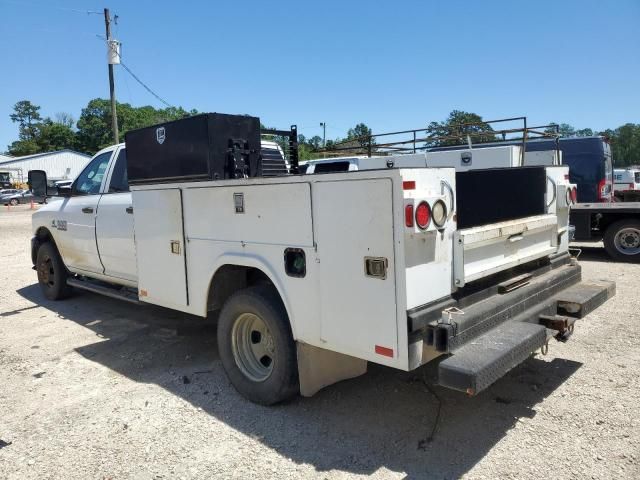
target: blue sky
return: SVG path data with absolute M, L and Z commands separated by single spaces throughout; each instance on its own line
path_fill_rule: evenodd
M 148 85 L 171 104 L 200 110 L 258 115 L 266 125 L 283 128 L 295 122 L 306 136 L 321 134 L 320 122 L 327 122 L 327 138 L 339 136 L 358 122 L 365 122 L 376 132 L 420 127 L 431 121 L 444 119 L 453 108 L 474 111 L 486 119 L 526 115 L 532 123 L 565 122 L 580 128 L 602 129 L 640 120 L 640 0 L 582 1 L 387 1 L 158 1 L 0 0 L 0 51 L 4 60 L 0 81 L 0 152 L 17 136 L 17 128 L 8 118 L 14 103 L 26 98 L 41 106 L 44 116 L 68 111 L 77 119 L 83 106 L 94 97 L 109 97 L 105 45 L 96 35 L 104 35 L 103 16 L 83 13 L 109 7 L 120 19 L 113 35 L 123 43 L 122 60 Z M 137 105 L 163 106 L 120 67 L 116 67 L 117 100 Z

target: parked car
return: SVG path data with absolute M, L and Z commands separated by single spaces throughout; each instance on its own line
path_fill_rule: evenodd
M 0 190 L 0 200 L 5 196 L 13 195 L 17 193 L 21 193 L 22 191 L 23 190 L 15 189 L 4 189 Z
M 23 191 L 17 190 L 17 193 L 10 194 L 4 195 L 0 197 L 0 201 L 5 205 L 10 205 L 14 206 L 20 204 L 29 203 L 32 201 L 37 203 L 42 204 L 46 202 L 45 197 L 41 196 L 37 196 L 32 193 L 31 190 L 27 190 Z

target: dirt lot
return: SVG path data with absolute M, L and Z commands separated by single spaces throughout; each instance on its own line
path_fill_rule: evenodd
M 39 291 L 29 258 L 30 212 L 27 206 L 0 211 L 0 373 L 4 381 L 0 393 L 0 478 L 134 479 L 169 478 L 405 478 L 640 478 L 640 265 L 611 264 L 599 248 L 589 248 L 581 256 L 585 279 L 616 279 L 618 295 L 579 324 L 568 344 L 552 344 L 548 356 L 534 356 L 475 399 L 436 387 L 428 388 L 422 380 L 430 378 L 429 368 L 409 374 L 371 365 L 368 375 L 330 387 L 314 397 L 271 408 L 255 406 L 241 398 L 227 381 L 217 356 L 213 329 L 202 327 L 201 320 L 158 308 L 138 307 L 84 292 L 64 302 L 47 302 Z M 432 440 L 431 435 L 440 408 L 439 423 Z

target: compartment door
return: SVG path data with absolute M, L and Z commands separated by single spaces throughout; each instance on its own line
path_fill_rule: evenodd
M 138 277 L 138 292 L 140 300 L 169 308 L 179 309 L 188 305 L 188 298 L 185 257 L 185 246 L 182 216 L 182 198 L 180 189 L 133 191 L 134 224 Z
M 388 363 L 398 356 L 397 338 L 394 243 L 392 181 L 387 178 L 333 182 L 319 182 L 313 184 L 313 207 L 320 275 L 321 340 L 330 348 L 339 352 L 382 363 Z M 368 276 L 364 265 L 368 257 L 379 262 L 386 262 L 386 270 L 383 276 Z

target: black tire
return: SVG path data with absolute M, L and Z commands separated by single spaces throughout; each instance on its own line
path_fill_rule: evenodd
M 54 244 L 50 242 L 45 242 L 38 248 L 36 266 L 39 284 L 43 293 L 48 300 L 60 300 L 68 297 L 71 293 L 71 287 L 67 284 L 68 272 Z
M 631 219 L 625 219 L 613 223 L 606 229 L 604 237 L 604 245 L 607 252 L 613 259 L 623 262 L 640 262 L 640 221 Z
M 277 291 L 271 286 L 254 286 L 236 292 L 225 303 L 218 318 L 217 339 L 219 352 L 223 366 L 231 382 L 237 391 L 252 402 L 264 405 L 272 405 L 291 398 L 299 392 L 296 346 L 291 331 L 287 313 Z M 243 366 L 242 355 L 236 352 L 242 349 L 237 346 L 239 325 L 245 321 L 252 315 L 258 318 L 267 326 L 272 358 L 269 362 L 270 372 L 264 379 L 258 380 L 252 378 L 247 367 Z M 253 344 L 255 331 L 249 333 Z

